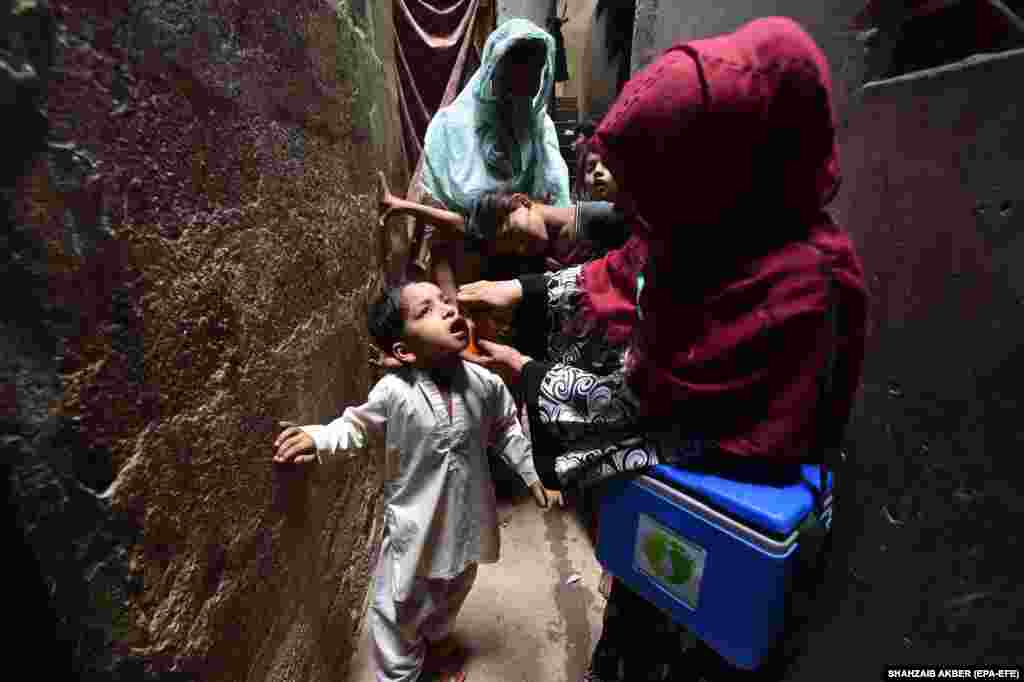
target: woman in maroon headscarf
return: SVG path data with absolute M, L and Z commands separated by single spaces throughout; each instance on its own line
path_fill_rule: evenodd
M 531 407 L 537 469 L 549 488 L 680 458 L 694 445 L 723 466 L 752 459 L 794 463 L 840 438 L 860 380 L 868 304 L 861 267 L 850 237 L 824 210 L 839 188 L 839 169 L 829 67 L 823 54 L 804 30 L 786 18 L 767 18 L 751 22 L 734 33 L 673 47 L 630 80 L 590 142 L 619 182 L 617 204 L 632 220 L 634 236 L 621 248 L 580 269 L 570 284 L 578 314 L 565 311 L 566 278 L 554 272 L 540 284 L 530 279 L 464 286 L 459 301 L 471 306 L 548 305 L 553 335 L 627 348 L 622 368 L 596 373 L 558 363 L 538 363 L 508 347 L 482 343 L 492 368 L 521 378 Z M 682 680 L 694 674 L 694 659 L 683 656 L 685 633 L 660 612 L 615 584 L 609 600 L 604 633 L 594 654 L 590 676 L 594 680 Z M 835 348 L 830 404 L 819 410 L 819 373 Z M 536 444 L 539 430 L 563 448 L 556 457 Z M 835 334 L 828 320 L 829 303 L 837 304 Z M 695 647 L 708 661 L 715 658 L 706 647 Z

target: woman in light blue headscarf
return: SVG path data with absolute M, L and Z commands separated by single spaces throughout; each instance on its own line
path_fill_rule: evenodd
M 551 35 L 530 21 L 516 18 L 502 23 L 486 40 L 480 67 L 454 101 L 434 114 L 425 136 L 420 185 L 423 203 L 461 214 L 467 221 L 468 232 L 482 237 L 469 242 L 436 240 L 425 233 L 415 261 L 454 300 L 458 284 L 479 279 L 504 279 L 514 275 L 519 268 L 536 269 L 544 267 L 525 260 L 487 254 L 499 222 L 493 210 L 495 194 L 520 194 L 555 207 L 570 207 L 569 171 L 560 151 L 556 129 L 546 110 L 554 82 L 555 43 Z
M 552 36 L 526 19 L 510 19 L 497 28 L 486 41 L 480 67 L 452 104 L 439 110 L 430 123 L 425 136 L 422 184 L 425 195 L 446 209 L 466 214 L 483 192 L 523 193 L 556 206 L 570 206 L 568 168 L 560 152 L 555 125 L 546 111 L 554 80 L 555 45 Z

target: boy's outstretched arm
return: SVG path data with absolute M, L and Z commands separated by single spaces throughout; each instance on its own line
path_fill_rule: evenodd
M 274 441 L 275 454 L 273 460 L 277 463 L 284 463 L 307 464 L 316 460 L 315 445 L 311 436 L 298 426 L 290 426 L 280 433 Z
M 321 462 L 343 455 L 351 456 L 366 450 L 370 440 L 385 434 L 390 402 L 389 380 L 386 376 L 374 386 L 366 402 L 362 405 L 346 408 L 342 416 L 326 425 L 291 426 L 279 434 L 274 443 L 275 451 L 274 462 L 281 463 L 307 464 L 314 461 Z

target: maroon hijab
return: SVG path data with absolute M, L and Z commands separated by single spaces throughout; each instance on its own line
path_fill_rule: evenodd
M 749 22 L 734 33 L 674 46 L 630 80 L 590 142 L 620 183 L 619 206 L 634 217 L 634 237 L 621 249 L 584 268 L 585 318 L 605 328 L 611 340 L 631 339 L 627 368 L 630 382 L 649 414 L 695 424 L 727 451 L 740 455 L 795 456 L 816 437 L 817 378 L 833 340 L 826 318 L 831 267 L 839 312 L 834 398 L 825 420 L 831 425 L 845 423 L 860 379 L 866 320 L 866 294 L 861 267 L 850 238 L 823 210 L 839 188 L 839 170 L 829 68 L 823 53 L 801 27 L 789 19 L 774 17 Z M 635 276 L 648 264 L 640 305 L 644 317 L 637 325 Z

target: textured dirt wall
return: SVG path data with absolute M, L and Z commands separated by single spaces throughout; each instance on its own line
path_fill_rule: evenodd
M 6 131 L 25 151 L 4 178 L 2 280 L 11 312 L 1 323 L 3 456 L 10 463 L 14 510 L 33 551 L 75 668 L 95 679 L 156 679 L 173 670 L 201 680 L 343 680 L 363 606 L 377 514 L 375 457 L 311 475 L 273 469 L 269 460 L 277 420 L 314 421 L 334 418 L 344 404 L 363 399 L 372 379 L 365 363 L 364 305 L 376 282 L 374 174 L 380 167 L 392 173 L 394 126 L 381 62 L 373 51 L 373 26 L 390 20 L 380 8 L 305 0 L 118 0 L 51 3 L 7 0 L 0 7 L 6 18 L 4 52 L 35 67 L 39 99 L 17 98 L 28 122 L 38 108 L 48 116 L 48 135 L 32 139 L 28 123 Z

